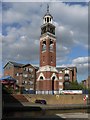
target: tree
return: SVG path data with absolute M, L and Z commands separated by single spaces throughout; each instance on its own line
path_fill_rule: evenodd
M 84 88 L 82 84 L 77 82 L 77 80 L 70 83 L 70 90 L 82 90 Z

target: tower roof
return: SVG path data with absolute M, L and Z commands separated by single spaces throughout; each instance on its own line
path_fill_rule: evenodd
M 51 18 L 53 18 L 49 11 L 49 5 L 47 3 L 47 11 L 43 18 L 46 16 L 51 16 Z

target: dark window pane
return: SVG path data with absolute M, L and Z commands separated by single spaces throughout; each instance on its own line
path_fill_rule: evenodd
M 49 17 L 47 17 L 47 22 L 49 22 Z

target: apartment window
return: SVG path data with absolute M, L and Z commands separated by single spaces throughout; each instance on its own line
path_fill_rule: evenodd
M 34 76 L 35 75 L 32 75 L 32 79 Z
M 33 90 L 33 88 L 30 88 L 30 90 Z
M 17 85 L 19 82 L 19 80 L 16 80 Z
M 27 84 L 27 81 L 25 81 L 25 84 Z
M 24 79 L 22 83 L 24 86 L 25 82 Z
M 28 71 L 28 68 L 26 68 L 26 71 Z
M 29 89 L 25 88 L 26 91 L 29 91 L 27 90 Z
M 33 68 L 29 68 L 29 71 L 32 72 L 33 72 Z
M 62 73 L 62 71 L 58 72 L 61 73 Z
M 59 80 L 62 80 L 62 76 L 61 77 L 60 75 Z
M 28 74 L 23 74 L 23 78 L 24 76 L 25 78 L 28 77 Z
M 29 77 L 30 78 L 33 76 L 30 74 Z
M 26 68 L 24 68 L 24 71 L 26 71 Z
M 22 76 L 22 73 L 19 73 L 20 76 Z
M 30 85 L 33 85 L 33 81 L 30 81 Z
M 16 73 L 16 76 L 19 76 L 19 73 Z
M 59 82 L 59 85 L 63 85 L 63 83 L 61 82 Z

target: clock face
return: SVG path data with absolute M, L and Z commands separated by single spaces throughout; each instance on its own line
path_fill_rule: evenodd
M 68 74 L 65 74 L 64 79 L 65 81 L 69 81 L 70 78 Z

